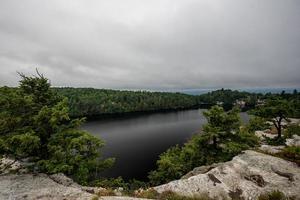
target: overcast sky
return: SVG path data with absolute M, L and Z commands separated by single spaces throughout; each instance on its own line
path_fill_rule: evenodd
M 37 67 L 42 74 L 49 78 L 54 86 L 92 87 L 101 88 L 144 89 L 172 89 L 222 87 L 300 87 L 300 0 L 80 0 L 0 0 L 0 85 L 16 86 L 19 80 L 16 71 L 33 74 Z

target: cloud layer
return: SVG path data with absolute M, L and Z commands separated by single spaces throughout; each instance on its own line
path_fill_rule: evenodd
M 151 1 L 143 0 L 88 0 L 53 0 L 49 1 L 31 0 L 0 0 L 0 85 L 16 85 L 18 80 L 16 71 L 33 74 L 36 68 L 48 77 L 54 86 L 94 87 L 99 88 L 158 89 L 220 87 L 300 87 L 300 81 L 300 1 L 296 0 L 227 0 L 155 0 Z

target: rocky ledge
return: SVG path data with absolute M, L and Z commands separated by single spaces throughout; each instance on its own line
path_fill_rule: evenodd
M 282 192 L 289 196 L 300 198 L 300 168 L 294 163 L 276 157 L 250 150 L 248 150 L 243 153 L 233 158 L 231 161 L 209 167 L 194 170 L 194 172 L 189 174 L 183 179 L 174 181 L 154 188 L 157 192 L 161 193 L 165 191 L 172 191 L 185 196 L 193 196 L 203 194 L 207 194 L 211 197 L 217 199 L 227 198 L 231 199 L 256 199 L 260 194 L 277 190 Z
M 75 200 L 79 199 L 86 200 L 91 200 L 94 195 L 86 191 L 80 186 L 76 184 L 70 179 L 63 175 L 59 175 L 49 176 L 45 174 L 18 174 L 20 175 L 12 174 L 0 175 L 0 199 L 10 199 L 14 200 L 25 199 L 45 199 L 62 200 L 62 199 Z

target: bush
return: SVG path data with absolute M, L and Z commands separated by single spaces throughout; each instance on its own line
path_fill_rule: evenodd
M 132 195 L 134 191 L 140 189 L 140 188 L 145 189 L 149 187 L 149 184 L 145 182 L 133 179 L 126 182 L 122 177 L 119 177 L 115 178 L 105 178 L 98 180 L 97 180 L 90 184 L 93 185 L 104 188 L 111 189 L 123 188 L 123 193 L 125 194 Z
M 193 196 L 183 196 L 178 194 L 171 191 L 166 191 L 162 193 L 161 193 L 158 198 L 160 200 L 214 200 L 211 198 L 206 194 L 201 194 Z
M 172 191 L 165 191 L 161 193 L 159 193 L 155 190 L 151 188 L 150 189 L 141 191 L 141 192 L 136 195 L 136 197 L 141 198 L 153 199 L 164 200 L 214 200 L 211 198 L 206 194 L 202 194 L 191 196 L 183 196 L 176 193 Z
M 255 116 L 254 116 L 250 118 L 249 123 L 247 126 L 249 132 L 254 132 L 258 130 L 264 130 L 268 128 L 269 128 L 269 126 L 263 118 Z
M 264 139 L 267 144 L 270 145 L 274 146 L 285 145 L 285 143 L 286 139 L 282 137 L 278 138 L 279 137 L 271 138 L 264 136 Z
M 268 192 L 270 193 L 260 195 L 258 198 L 258 200 L 291 200 L 291 198 L 289 198 L 284 195 L 285 194 L 281 192 L 276 190 L 277 191 Z
M 284 148 L 282 152 L 279 153 L 280 157 L 284 157 L 282 158 L 289 160 L 298 164 L 299 167 L 300 165 L 300 147 L 298 146 L 290 146 L 285 148 Z
M 294 135 L 296 135 L 300 136 L 300 125 L 298 124 L 291 124 L 293 125 L 289 125 L 284 131 L 285 138 L 290 138 Z
M 99 186 L 97 187 L 110 188 L 115 189 L 121 187 L 125 190 L 128 190 L 129 186 L 129 184 L 124 181 L 122 177 L 119 177 L 115 178 L 110 178 L 102 179 L 95 181 L 94 185 Z
M 158 199 L 159 195 L 159 193 L 155 190 L 151 188 L 149 189 L 140 191 L 140 192 L 136 194 L 136 197 L 140 198 L 153 199 Z

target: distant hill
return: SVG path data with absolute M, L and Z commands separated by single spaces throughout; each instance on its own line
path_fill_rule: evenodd
M 269 93 L 278 94 L 282 92 L 283 91 L 285 91 L 285 93 L 293 93 L 294 90 L 300 91 L 300 88 L 230 88 L 228 89 L 234 90 L 243 91 L 251 93 L 260 93 L 264 94 Z M 179 92 L 191 95 L 199 95 L 214 91 L 222 88 L 211 88 L 207 89 L 201 88 L 203 89 L 188 89 L 176 90 L 176 92 Z

